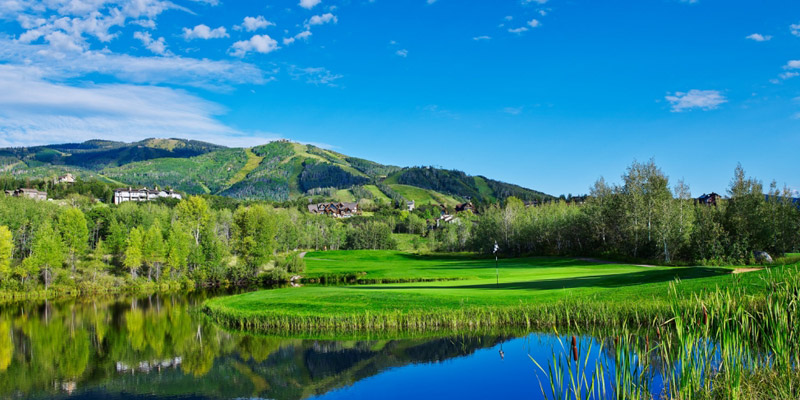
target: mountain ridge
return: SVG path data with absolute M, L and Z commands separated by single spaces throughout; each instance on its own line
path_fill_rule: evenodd
M 387 165 L 321 148 L 313 145 L 281 140 L 247 148 L 232 148 L 205 142 L 174 138 L 164 139 L 150 138 L 141 141 L 129 143 L 98 139 L 84 142 L 0 149 L 0 172 L 20 178 L 52 178 L 69 172 L 83 179 L 96 178 L 116 185 L 169 187 L 190 194 L 210 194 L 242 199 L 256 199 L 282 201 L 320 194 L 344 200 L 359 198 L 390 199 L 397 202 L 412 200 L 420 204 L 450 204 L 469 200 L 484 203 L 494 202 L 513 196 L 529 201 L 551 199 L 549 194 L 481 176 L 471 176 L 461 171 L 429 167 L 403 167 Z

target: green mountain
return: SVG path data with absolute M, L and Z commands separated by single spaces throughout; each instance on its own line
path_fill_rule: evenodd
M 51 178 L 68 172 L 82 178 L 97 178 L 119 186 L 168 187 L 191 194 L 213 194 L 244 199 L 264 199 L 281 201 L 319 194 L 345 201 L 370 198 L 382 201 L 414 200 L 419 204 L 456 204 L 467 199 L 478 202 L 493 202 L 513 195 L 527 201 L 552 198 L 547 194 L 480 176 L 470 176 L 460 171 L 423 167 L 404 168 L 385 165 L 309 145 L 285 141 L 278 141 L 250 148 L 228 148 L 208 143 L 181 139 L 149 139 L 133 143 L 94 140 L 83 143 L 0 149 L 0 172 L 19 178 Z

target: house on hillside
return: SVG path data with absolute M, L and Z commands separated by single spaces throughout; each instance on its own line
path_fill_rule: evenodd
M 455 210 L 457 212 L 471 211 L 474 214 L 476 214 L 476 209 L 474 205 L 470 202 L 467 202 L 462 204 L 456 205 Z
M 410 212 L 414 210 L 415 208 L 415 201 L 411 200 L 412 201 L 407 201 L 407 210 Z
M 722 196 L 714 192 L 709 193 L 711 194 L 704 194 L 696 199 L 696 202 L 702 205 L 716 206 L 722 198 Z
M 308 211 L 313 214 L 320 215 L 325 215 L 336 218 L 344 218 L 359 214 L 358 203 L 354 202 L 327 202 L 329 203 L 308 204 Z
M 66 173 L 68 174 L 59 177 L 54 181 L 57 183 L 64 183 L 71 184 L 75 183 L 75 177 L 70 173 Z
M 129 188 L 114 189 L 113 204 L 119 204 L 130 201 L 140 202 L 145 201 L 152 201 L 161 198 L 172 198 L 181 200 L 182 196 L 178 193 L 171 190 L 159 190 L 156 186 L 156 190 L 148 190 L 147 188 L 135 189 L 129 187 Z
M 20 197 L 24 197 L 36 200 L 47 200 L 47 192 L 41 191 L 35 189 L 25 188 L 22 188 L 14 190 L 9 190 L 5 191 L 6 196 Z

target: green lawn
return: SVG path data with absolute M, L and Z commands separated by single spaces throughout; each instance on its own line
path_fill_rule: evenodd
M 389 185 L 393 190 L 408 200 L 413 200 L 418 205 L 435 204 L 433 205 L 443 204 L 453 206 L 460 203 L 458 200 L 451 196 L 442 194 L 432 190 L 428 190 L 412 186 L 397 184 Z
M 679 290 L 683 293 L 696 293 L 732 284 L 737 278 L 746 286 L 758 287 L 760 271 L 733 277 L 728 268 L 680 267 L 645 267 L 622 264 L 602 264 L 566 258 L 538 257 L 500 260 L 498 285 L 494 261 L 469 254 L 419 255 L 393 251 L 330 251 L 307 253 L 307 277 L 333 275 L 356 274 L 362 279 L 396 281 L 415 279 L 422 282 L 340 286 L 307 285 L 303 287 L 261 291 L 210 300 L 204 309 L 216 319 L 229 325 L 257 329 L 284 327 L 289 330 L 322 327 L 354 329 L 419 324 L 418 318 L 426 318 L 427 324 L 442 325 L 470 324 L 475 318 L 481 326 L 501 314 L 507 315 L 508 323 L 524 318 L 531 324 L 530 320 L 544 321 L 556 306 L 568 302 L 584 312 L 593 314 L 602 309 L 646 319 L 656 315 L 667 307 L 668 283 L 680 278 Z

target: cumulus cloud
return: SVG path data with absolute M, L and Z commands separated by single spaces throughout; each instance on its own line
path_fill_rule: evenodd
M 167 49 L 166 51 L 167 46 L 163 37 L 158 37 L 160 38 L 154 40 L 149 32 L 136 31 L 133 36 L 137 39 L 140 40 L 147 49 L 156 54 L 160 55 L 164 55 L 168 54 Z
M 672 105 L 672 112 L 681 112 L 695 109 L 712 110 L 717 108 L 728 100 L 719 91 L 713 90 L 701 90 L 693 89 L 687 92 L 675 92 L 674 94 L 668 95 L 664 98 Z
M 271 26 L 274 26 L 275 24 L 267 20 L 263 16 L 251 17 L 247 16 L 244 19 L 242 24 L 234 26 L 234 29 L 239 30 L 245 29 L 247 32 L 251 32 Z
M 233 44 L 231 48 L 230 54 L 237 57 L 243 57 L 250 52 L 254 52 L 266 54 L 278 49 L 278 43 L 268 35 L 254 35 L 248 40 L 238 41 Z
M 320 4 L 321 0 L 300 0 L 299 5 L 304 8 L 309 9 L 311 9 L 317 5 Z
M 220 27 L 212 29 L 204 24 L 200 24 L 191 29 L 187 28 L 183 28 L 183 36 L 185 40 L 201 39 L 205 40 L 219 38 L 224 38 L 229 37 L 225 27 Z
M 521 27 L 517 28 L 510 28 L 509 27 L 508 32 L 516 34 L 520 34 L 529 30 L 527 27 Z
M 529 21 L 528 20 L 527 25 L 533 28 L 539 27 L 541 25 L 540 21 L 536 19 L 533 19 Z
M 800 37 L 800 23 L 796 24 L 794 24 L 790 25 L 790 33 L 794 35 Z
M 790 60 L 784 67 L 784 69 L 790 70 L 793 69 L 800 69 L 800 60 Z
M 395 52 L 396 55 L 400 57 L 406 58 L 408 55 L 408 50 L 406 49 L 400 49 Z
M 482 35 L 484 36 L 479 36 L 473 37 L 473 40 L 478 41 L 490 40 L 491 38 L 490 36 Z
M 762 42 L 772 40 L 772 36 L 768 35 L 763 35 L 758 33 L 754 33 L 745 37 L 748 39 L 758 42 Z
M 337 17 L 331 13 L 324 13 L 326 14 L 312 16 L 307 23 L 308 26 L 319 25 L 325 24 L 330 22 L 337 23 L 338 21 Z

